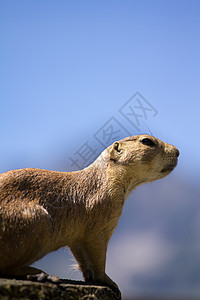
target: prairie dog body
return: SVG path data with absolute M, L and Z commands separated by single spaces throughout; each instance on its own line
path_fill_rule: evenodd
M 0 175 L 0 276 L 9 275 L 17 276 L 37 273 L 41 271 L 28 266 L 50 252 L 65 246 L 69 247 L 78 262 L 84 277 L 85 281 L 103 284 L 116 287 L 115 283 L 106 275 L 105 268 L 107 245 L 121 215 L 124 202 L 129 193 L 141 184 L 163 178 L 171 172 L 177 164 L 178 150 L 173 146 L 165 143 L 151 136 L 145 135 L 139 135 L 126 138 L 117 142 L 105 149 L 95 162 L 85 169 L 75 172 L 60 172 L 35 169 L 25 169 L 9 171 Z

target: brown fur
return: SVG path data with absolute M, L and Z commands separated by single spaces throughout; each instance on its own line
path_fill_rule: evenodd
M 60 172 L 35 169 L 25 169 L 9 171 L 0 175 L 0 275 L 26 275 L 40 271 L 27 266 L 52 251 L 67 245 L 71 250 L 78 262 L 81 270 L 86 281 L 105 284 L 116 287 L 115 283 L 106 275 L 105 268 L 107 245 L 121 215 L 124 202 L 129 193 L 141 184 L 163 178 L 170 173 L 177 163 L 178 151 L 175 147 L 148 135 L 141 135 L 126 138 L 115 143 L 102 152 L 96 161 L 86 169 L 75 172 Z M 151 139 L 156 146 L 144 145 L 141 141 L 145 138 Z

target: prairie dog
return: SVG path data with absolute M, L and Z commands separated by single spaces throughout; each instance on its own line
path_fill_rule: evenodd
M 103 151 L 99 157 L 88 167 L 82 170 L 74 172 L 60 172 L 29 168 L 9 171 L 0 175 L 0 276 L 10 275 L 17 276 L 36 274 L 42 271 L 28 266 L 50 252 L 65 246 L 70 248 L 78 263 L 85 281 L 107 285 L 116 288 L 117 286 L 105 273 L 106 252 L 108 243 L 121 215 L 124 203 L 129 194 L 139 185 L 166 177 L 176 166 L 179 153 L 177 148 L 148 135 L 139 135 L 125 138 L 114 143 Z

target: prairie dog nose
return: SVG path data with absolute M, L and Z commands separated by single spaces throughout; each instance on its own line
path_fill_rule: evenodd
M 175 147 L 176 156 L 179 157 L 180 153 L 178 149 Z

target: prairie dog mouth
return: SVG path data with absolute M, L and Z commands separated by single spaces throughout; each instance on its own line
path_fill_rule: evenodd
M 164 167 L 161 171 L 162 173 L 166 172 L 170 172 L 176 167 L 177 163 L 177 162 L 169 164 L 168 165 Z

